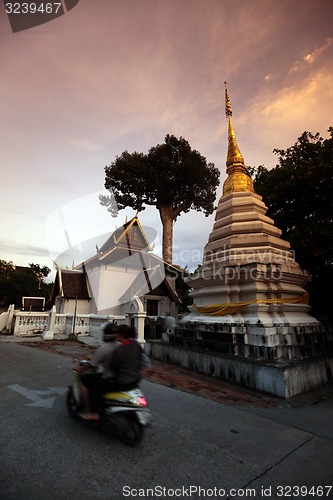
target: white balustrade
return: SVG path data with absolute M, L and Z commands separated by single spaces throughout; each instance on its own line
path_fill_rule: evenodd
M 25 312 L 16 312 L 15 315 L 14 331 L 14 335 L 31 335 L 40 334 L 44 332 L 48 326 L 48 322 L 49 314 L 44 312 L 40 313 L 34 312 L 35 313 Z
M 118 323 L 126 323 L 125 316 L 102 315 L 86 314 L 79 314 L 75 315 L 74 328 L 73 327 L 74 314 L 56 314 L 52 326 L 53 334 L 70 336 L 74 334 L 75 336 L 84 334 L 92 336 L 98 339 L 102 339 L 102 333 L 101 328 L 102 324 L 108 321 L 114 321 Z M 41 335 L 50 328 L 50 324 L 52 311 L 46 312 L 34 312 L 14 311 L 14 319 L 12 331 L 13 335 L 17 335 L 21 336 L 26 335 Z

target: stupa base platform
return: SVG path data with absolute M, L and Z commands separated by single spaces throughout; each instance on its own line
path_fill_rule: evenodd
M 174 330 L 174 335 L 170 338 L 170 342 L 186 347 L 212 352 L 248 358 L 268 360 L 289 359 L 300 359 L 333 353 L 333 332 L 327 329 L 315 319 L 301 311 L 297 314 L 293 311 L 289 313 L 288 308 L 284 308 L 283 315 L 269 314 L 267 309 L 273 306 L 256 305 L 246 308 L 249 312 L 230 316 L 205 316 L 192 313 L 181 320 Z
M 194 349 L 162 341 L 147 341 L 145 349 L 151 357 L 175 364 L 197 372 L 227 380 L 232 382 L 286 399 L 323 386 L 333 380 L 333 355 L 320 356 L 298 360 L 262 360 L 205 351 Z
M 314 317 L 309 314 L 311 307 L 305 304 L 277 304 L 273 303 L 271 304 L 252 304 L 242 308 L 238 312 L 230 314 L 225 314 L 221 316 L 215 315 L 207 315 L 199 313 L 192 305 L 189 308 L 191 312 L 181 320 L 181 324 L 192 323 L 212 324 L 215 323 L 233 325 L 251 325 L 252 327 L 256 325 L 269 327 L 286 326 L 309 326 L 313 328 L 320 326 L 320 322 Z

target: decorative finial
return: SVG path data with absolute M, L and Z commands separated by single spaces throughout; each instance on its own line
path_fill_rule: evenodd
M 227 87 L 227 83 L 226 81 L 224 82 L 225 86 L 225 108 L 226 118 L 232 116 L 232 109 L 230 99 L 228 95 Z
M 250 177 L 246 173 L 245 164 L 237 143 L 232 121 L 232 110 L 227 88 L 227 82 L 225 82 L 225 109 L 226 117 L 228 120 L 228 146 L 226 166 L 227 166 L 226 173 L 227 171 L 228 176 L 223 186 L 223 196 L 226 196 L 236 192 L 254 192 L 253 183 Z

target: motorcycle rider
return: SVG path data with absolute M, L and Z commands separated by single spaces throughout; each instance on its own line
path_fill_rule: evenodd
M 85 410 L 80 416 L 87 420 L 99 420 L 103 393 L 115 391 L 127 391 L 138 387 L 141 377 L 141 370 L 147 367 L 147 360 L 142 348 L 136 339 L 137 335 L 135 328 L 125 324 L 116 327 L 117 329 L 116 333 L 118 341 L 107 358 L 103 358 L 103 363 L 108 366 L 105 371 L 105 376 L 101 377 L 95 376 L 91 376 L 83 377 L 82 382 L 85 390 L 88 395 L 87 402 L 89 401 L 90 410 L 89 412 L 86 404 Z
M 96 350 L 92 357 L 91 361 L 80 366 L 76 367 L 76 371 L 80 373 L 81 385 L 81 391 L 83 398 L 83 404 L 84 408 L 80 416 L 87 420 L 99 420 L 99 413 L 93 410 L 91 402 L 91 395 L 94 391 L 98 391 L 98 388 L 104 378 L 111 378 L 113 374 L 111 372 L 109 368 L 109 358 L 119 344 L 117 339 L 118 325 L 111 322 L 106 322 L 102 327 L 104 343 Z

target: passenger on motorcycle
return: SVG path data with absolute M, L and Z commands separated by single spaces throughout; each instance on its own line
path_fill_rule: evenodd
M 137 387 L 141 379 L 141 370 L 144 368 L 142 364 L 143 350 L 137 340 L 137 333 L 134 327 L 131 327 L 127 325 L 120 325 L 118 332 L 118 340 L 120 344 L 118 346 L 113 352 L 109 360 L 109 368 L 113 373 L 113 377 L 107 382 L 108 386 L 107 390 L 130 390 Z

